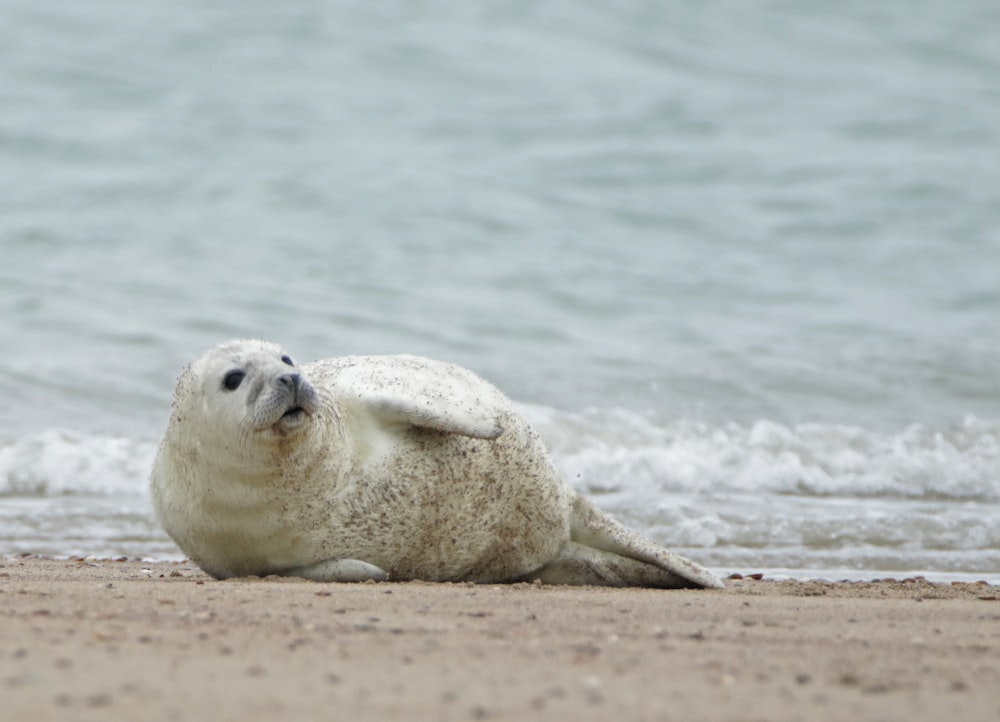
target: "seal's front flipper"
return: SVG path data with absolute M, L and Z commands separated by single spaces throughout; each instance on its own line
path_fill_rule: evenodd
M 410 426 L 463 435 L 479 439 L 495 439 L 504 432 L 500 422 L 505 413 L 506 403 L 499 391 L 467 370 L 452 364 L 405 355 L 393 357 L 368 357 L 364 365 L 349 366 L 340 372 L 338 382 L 346 391 L 345 400 L 355 399 L 360 408 L 383 426 Z
M 706 568 L 686 558 L 663 549 L 623 526 L 602 512 L 582 496 L 577 495 L 574 501 L 571 517 L 571 541 L 583 546 L 654 566 L 687 582 L 678 586 L 716 588 L 723 588 L 723 582 Z M 643 574 L 638 573 L 635 581 L 624 584 L 631 586 L 648 586 L 642 582 Z M 590 561 L 604 558 L 599 556 Z
M 370 580 L 379 581 L 388 581 L 388 573 L 384 570 L 377 566 L 363 561 L 352 559 L 337 559 L 324 561 L 316 564 L 293 569 L 283 572 L 284 576 L 300 577 L 322 582 L 361 582 Z
M 538 580 L 546 584 L 611 586 L 616 587 L 636 586 L 668 589 L 689 588 L 695 585 L 689 579 L 657 566 L 612 552 L 604 551 L 570 541 L 558 557 L 535 572 L 526 576 L 526 580 Z
M 372 395 L 363 399 L 365 407 L 384 425 L 403 424 L 482 439 L 495 439 L 504 432 L 496 416 L 478 408 L 470 408 L 452 407 L 433 397 L 421 397 L 391 396 L 387 394 Z

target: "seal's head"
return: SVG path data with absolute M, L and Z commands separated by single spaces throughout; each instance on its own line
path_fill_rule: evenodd
M 278 345 L 266 342 L 241 340 L 224 343 L 208 351 L 187 368 L 178 383 L 177 403 L 189 407 L 174 409 L 178 413 L 185 414 L 187 422 L 205 421 L 214 433 L 231 431 L 239 436 L 285 436 L 303 428 L 320 407 L 317 393 L 290 356 Z
M 298 521 L 287 522 L 286 511 L 298 520 L 294 499 L 286 499 L 283 478 L 305 483 L 314 481 L 304 470 L 316 456 L 326 452 L 326 446 L 315 442 L 323 437 L 323 399 L 291 357 L 277 345 L 260 341 L 231 341 L 212 348 L 185 368 L 178 380 L 170 419 L 151 472 L 150 485 L 155 510 L 166 531 L 191 558 L 213 576 L 223 577 L 299 566 L 303 536 L 290 531 Z

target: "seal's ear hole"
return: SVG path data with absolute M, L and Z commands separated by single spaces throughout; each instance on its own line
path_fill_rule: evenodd
M 294 366 L 294 363 L 290 356 L 286 355 L 282 355 L 284 356 L 281 356 L 281 361 L 287 365 L 292 366 Z
M 245 372 L 238 370 L 232 370 L 227 373 L 224 378 L 224 388 L 230 391 L 236 390 L 241 384 L 245 376 Z

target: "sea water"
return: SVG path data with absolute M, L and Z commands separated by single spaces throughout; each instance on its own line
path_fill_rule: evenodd
M 462 363 L 507 391 L 542 433 L 567 481 L 625 523 L 723 573 L 755 571 L 861 578 L 889 573 L 1000 580 L 1000 48 L 1000 7 L 994 2 L 783 2 L 321 3 L 8 0 L 0 35 L 0 553 L 180 557 L 153 517 L 146 482 L 180 368 L 210 345 L 235 336 L 278 340 L 300 361 L 342 354 L 417 353 Z

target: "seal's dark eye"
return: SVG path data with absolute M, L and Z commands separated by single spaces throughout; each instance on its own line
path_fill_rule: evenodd
M 290 356 L 286 355 L 281 356 L 281 361 L 287 365 L 292 366 L 294 366 L 294 363 Z
M 229 371 L 224 378 L 224 387 L 230 391 L 236 390 L 240 385 L 245 377 L 245 372 L 238 370 Z

